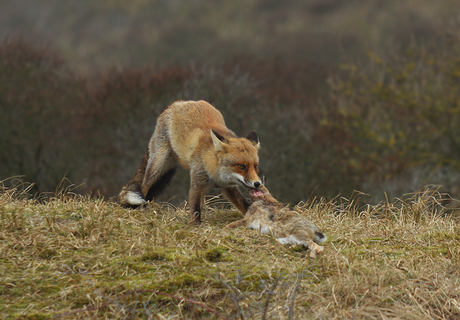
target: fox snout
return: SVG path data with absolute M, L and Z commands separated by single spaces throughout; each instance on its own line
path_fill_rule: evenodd
M 251 170 L 253 171 L 247 169 L 247 166 L 243 165 L 238 165 L 238 166 L 236 170 L 237 171 L 232 174 L 234 178 L 240 182 L 243 186 L 249 189 L 257 189 L 261 187 L 262 186 L 262 182 L 258 176 L 256 170 Z
M 260 181 L 254 181 L 256 182 L 249 181 L 245 181 L 244 184 L 249 188 L 253 189 L 257 189 L 262 185 Z

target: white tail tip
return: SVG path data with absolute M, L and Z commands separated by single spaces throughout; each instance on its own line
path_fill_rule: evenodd
M 145 203 L 146 202 L 142 195 L 137 192 L 129 191 L 128 191 L 125 196 L 124 198 L 125 198 L 124 200 L 131 205 L 134 205 L 139 206 Z

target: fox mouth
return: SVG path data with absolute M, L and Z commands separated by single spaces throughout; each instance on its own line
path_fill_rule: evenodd
M 264 193 L 261 191 L 257 189 L 253 189 L 251 193 L 251 194 L 253 197 L 257 197 L 259 198 L 264 196 Z

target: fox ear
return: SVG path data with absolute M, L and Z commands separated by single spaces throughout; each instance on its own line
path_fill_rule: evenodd
M 218 133 L 211 129 L 210 131 L 212 140 L 214 145 L 215 150 L 216 154 L 218 152 L 226 152 L 226 150 L 225 146 L 226 146 L 228 141 L 222 136 Z
M 249 132 L 246 138 L 252 142 L 256 147 L 258 149 L 260 148 L 260 144 L 257 133 L 257 132 L 253 130 Z

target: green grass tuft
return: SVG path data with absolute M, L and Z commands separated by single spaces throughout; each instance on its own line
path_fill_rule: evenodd
M 205 252 L 204 256 L 207 261 L 212 262 L 217 262 L 224 261 L 224 254 L 226 253 L 227 249 L 222 247 L 215 247 Z

